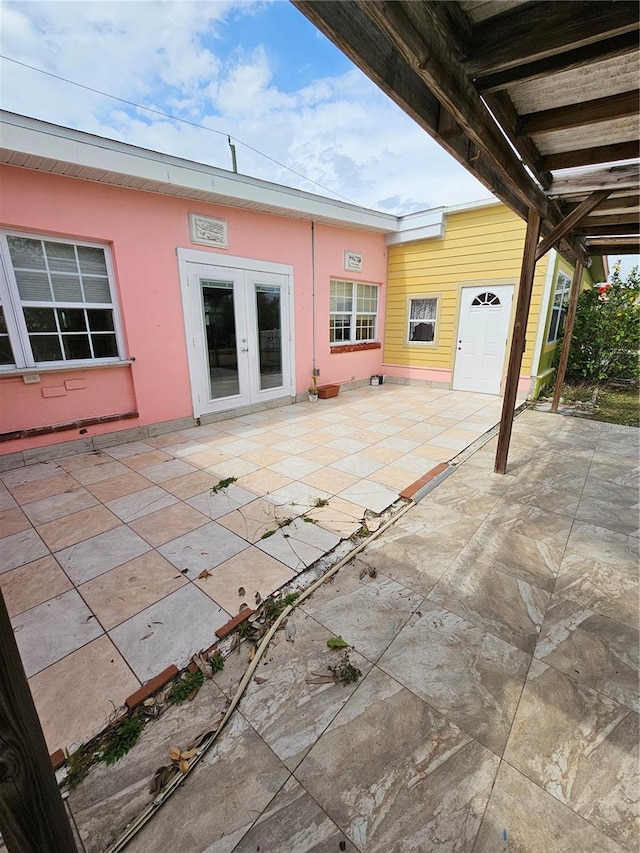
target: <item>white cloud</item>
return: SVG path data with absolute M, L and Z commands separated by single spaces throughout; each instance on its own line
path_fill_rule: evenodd
M 12 3 L 4 4 L 2 50 L 6 55 L 123 98 L 169 112 L 222 133 L 216 134 L 139 110 L 132 110 L 105 97 L 4 62 L 1 91 L 3 108 L 169 153 L 230 168 L 227 132 L 247 145 L 237 144 L 239 171 L 316 192 L 324 191 L 252 151 L 247 144 L 360 204 L 403 212 L 429 206 L 457 203 L 489 194 L 356 69 L 334 77 L 325 75 L 298 88 L 289 84 L 286 93 L 275 84 L 267 46 L 247 50 L 242 43 L 242 17 L 265 7 L 252 2 L 184 2 L 67 3 Z M 219 49 L 219 35 L 237 34 L 237 49 L 225 54 Z M 313 58 L 315 39 L 309 46 L 309 60 Z M 281 66 L 287 57 L 278 57 Z

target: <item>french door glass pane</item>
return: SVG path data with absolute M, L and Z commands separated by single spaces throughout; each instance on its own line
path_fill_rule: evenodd
M 280 287 L 256 284 L 256 299 L 259 351 L 260 389 L 264 390 L 283 386 L 282 356 L 281 299 Z
M 201 281 L 206 338 L 210 392 L 210 399 L 218 399 L 236 395 L 240 392 L 236 338 L 234 294 L 232 283 L 209 281 Z

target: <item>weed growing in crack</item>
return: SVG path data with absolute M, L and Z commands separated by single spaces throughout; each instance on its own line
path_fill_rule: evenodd
M 204 674 L 199 670 L 186 673 L 171 687 L 167 697 L 168 702 L 176 705 L 181 704 L 188 699 L 190 695 L 201 687 L 204 681 Z
M 361 671 L 350 662 L 349 653 L 345 652 L 340 661 L 336 666 L 329 666 L 328 669 L 332 674 L 336 682 L 346 685 L 357 682 L 362 675 Z
M 210 489 L 210 494 L 215 494 L 220 492 L 229 487 L 229 486 L 237 481 L 237 478 L 232 476 L 225 479 L 220 480 L 217 484 Z
M 140 719 L 136 717 L 132 717 L 126 719 L 112 731 L 103 749 L 101 757 L 107 765 L 113 764 L 129 752 L 130 749 L 134 746 L 138 739 L 142 730 L 142 723 Z

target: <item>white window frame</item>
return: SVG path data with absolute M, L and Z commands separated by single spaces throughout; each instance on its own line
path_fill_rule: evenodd
M 441 295 L 435 294 L 425 294 L 423 295 L 415 295 L 408 298 L 407 303 L 407 320 L 406 341 L 409 346 L 428 347 L 433 347 L 437 345 L 440 304 Z M 435 317 L 433 321 L 427 320 L 426 322 L 432 322 L 434 331 L 433 340 L 429 341 L 411 340 L 412 323 L 425 322 L 422 320 L 412 320 L 411 313 L 412 302 L 419 300 L 430 300 L 435 301 L 436 305 Z
M 1 374 L 38 370 L 66 370 L 89 366 L 107 366 L 124 362 L 125 347 L 110 246 L 106 244 L 38 233 L 4 229 L 0 234 L 0 303 L 3 309 L 9 339 L 15 363 L 7 365 L 0 365 Z M 76 246 L 102 249 L 104 254 L 111 303 L 64 302 L 60 301 L 23 301 L 20 296 L 8 245 L 7 237 L 17 237 Z M 118 355 L 113 357 L 81 359 L 66 359 L 42 362 L 35 362 L 23 311 L 24 307 L 53 309 L 57 308 L 111 310 Z
M 554 295 L 551 307 L 551 313 L 547 338 L 547 345 L 556 343 L 559 339 L 559 331 L 563 318 L 566 314 L 571 286 L 571 278 L 561 271 L 557 273 Z
M 380 285 L 373 282 L 351 280 L 339 278 L 331 278 L 329 292 L 330 303 L 329 308 L 329 338 L 331 347 L 350 346 L 378 342 L 380 293 Z M 351 311 L 331 311 L 332 286 L 335 284 L 351 285 Z M 357 286 L 363 286 L 375 288 L 376 300 L 376 312 L 357 312 Z M 336 316 L 350 317 L 349 330 L 351 336 L 347 339 L 331 341 L 332 318 Z M 362 338 L 356 338 L 357 317 L 374 317 L 374 337 Z

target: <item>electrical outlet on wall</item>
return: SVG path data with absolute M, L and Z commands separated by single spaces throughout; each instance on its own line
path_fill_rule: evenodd
M 312 375 L 315 377 L 319 377 L 320 375 L 320 369 L 318 368 L 314 368 L 312 372 Z

